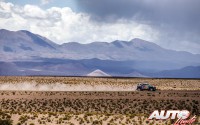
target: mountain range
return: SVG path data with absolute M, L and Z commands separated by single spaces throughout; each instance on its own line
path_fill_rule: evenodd
M 193 54 L 188 52 L 182 51 L 176 51 L 163 48 L 158 45 L 157 44 L 140 39 L 137 38 L 130 41 L 123 41 L 117 40 L 109 43 L 107 42 L 94 42 L 87 44 L 81 44 L 77 42 L 73 42 L 65 43 L 60 45 L 42 36 L 24 30 L 16 31 L 12 31 L 1 29 L 0 32 L 0 75 L 40 75 L 85 76 L 93 71 L 99 69 L 112 76 L 135 77 L 156 77 L 179 78 L 200 78 L 200 76 L 194 74 L 200 74 L 200 54 Z

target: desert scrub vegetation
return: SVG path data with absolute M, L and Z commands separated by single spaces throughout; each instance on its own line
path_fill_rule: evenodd
M 11 114 L 9 113 L 0 111 L 0 125 L 12 125 L 13 121 L 11 118 Z
M 119 124 L 137 124 L 161 124 L 156 121 L 148 121 L 146 120 L 150 113 L 156 110 L 167 109 L 181 110 L 186 109 L 190 111 L 192 115 L 197 115 L 199 118 L 200 108 L 200 91 L 169 91 L 147 92 L 81 92 L 50 92 L 20 91 L 16 91 L 14 96 L 12 91 L 0 91 L 0 96 L 2 92 L 4 94 L 0 98 L 0 118 L 3 120 L 14 120 L 13 123 L 19 125 L 32 123 L 36 125 L 51 124 L 75 124 L 86 124 L 90 125 L 97 124 L 112 124 L 110 125 Z M 171 121 L 167 121 L 162 124 L 167 124 Z
M 199 114 L 200 110 L 200 91 L 184 91 L 186 92 L 178 91 L 173 91 L 169 92 L 165 91 L 153 92 L 44 92 L 22 91 L 16 91 L 14 96 L 12 91 L 0 91 L 0 96 L 2 92 L 4 96 L 1 96 L 0 101 L 0 106 L 1 104 L 0 110 L 4 111 L 15 112 L 51 112 L 50 117 L 56 115 L 55 112 L 64 112 L 79 113 L 92 112 L 96 113 L 127 114 L 148 114 L 154 110 L 165 109 L 175 109 L 180 110 L 185 109 L 189 110 L 192 114 Z M 66 120 L 71 116 L 66 116 Z M 35 116 L 30 118 L 34 119 Z
M 14 122 L 11 122 L 11 124 L 8 124 L 4 121 L 6 124 L 4 125 L 11 125 L 12 123 L 15 125 L 45 125 L 43 124 L 52 125 L 57 125 L 55 124 L 64 125 L 78 125 L 76 124 L 85 125 L 139 125 L 148 123 L 153 125 L 158 122 L 155 120 L 148 121 L 146 116 L 143 116 L 143 114 L 136 114 L 139 116 L 134 115 L 134 116 L 130 114 L 131 115 L 113 114 L 107 114 L 89 113 L 80 113 L 82 114 L 74 113 L 56 113 L 56 115 L 52 115 L 50 118 L 48 115 L 52 113 L 42 112 L 44 113 L 38 113 L 39 115 L 39 117 L 34 120 L 30 119 L 29 120 L 25 119 L 28 117 L 32 117 L 33 113 L 21 113 L 20 115 L 16 115 L 20 118 L 17 121 L 15 118 Z M 171 121 L 163 121 L 163 125 L 168 123 Z M 22 124 L 21 120 L 24 120 Z M 14 117 L 16 117 L 15 113 Z M 5 124 L 0 124 L 3 125 Z
M 128 99 L 77 99 L 72 100 L 64 99 L 53 99 L 55 100 L 47 99 L 40 99 L 26 100 L 22 99 L 16 100 L 8 99 L 10 100 L 4 100 L 0 101 L 1 109 L 2 111 L 19 112 L 64 112 L 81 113 L 88 112 L 101 113 L 122 114 L 137 114 L 135 113 L 149 114 L 149 112 L 153 112 L 154 110 L 169 109 L 173 109 L 182 110 L 186 108 L 192 112 L 192 114 L 199 114 L 200 110 L 200 108 L 199 101 L 194 100 L 196 101 L 190 100 L 191 101 L 179 100 L 148 100 L 135 99 L 137 100 Z M 24 120 L 28 119 L 30 118 L 25 117 L 21 117 L 22 124 Z M 69 119 L 70 117 L 71 116 L 67 116 L 63 119 Z
M 9 119 L 3 120 L 4 119 L 0 119 L 0 125 L 12 125 L 12 123 L 13 121 Z

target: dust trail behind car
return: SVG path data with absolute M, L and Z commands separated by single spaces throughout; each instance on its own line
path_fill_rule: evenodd
M 63 83 L 39 84 L 35 82 L 23 82 L 21 83 L 8 83 L 0 84 L 0 90 L 4 90 L 5 91 L 9 90 L 22 91 L 135 91 L 136 89 L 136 85 L 127 84 L 125 85 L 118 85 L 112 84 L 114 85 L 104 84 L 106 85 L 100 84 L 95 85 L 89 84 L 65 84 Z

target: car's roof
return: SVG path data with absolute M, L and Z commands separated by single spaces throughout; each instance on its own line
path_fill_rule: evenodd
M 149 83 L 141 83 L 139 84 L 145 85 L 149 85 Z

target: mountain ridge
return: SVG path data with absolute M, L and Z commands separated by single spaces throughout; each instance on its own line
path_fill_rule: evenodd
M 51 42 L 49 43 L 59 46 L 70 44 L 84 45 L 99 44 L 99 43 L 102 44 L 113 44 L 118 43 L 130 45 L 134 43 L 137 43 L 139 40 L 139 43 L 143 43 L 147 44 L 151 45 L 150 44 L 166 50 L 171 50 L 169 49 L 168 49 L 161 47 L 155 43 L 140 39 L 141 38 L 135 38 L 129 41 L 121 40 L 115 40 L 111 42 L 96 41 L 89 43 L 72 42 L 68 42 L 60 44 L 58 44 L 50 40 L 49 39 L 38 34 L 33 33 L 27 30 L 9 31 L 11 30 L 4 29 L 0 29 L 0 33 L 4 32 L 5 34 L 5 32 L 14 34 L 15 33 L 25 33 L 32 36 L 33 35 L 37 36 L 44 40 L 46 40 L 47 43 Z M 186 51 L 182 51 L 172 50 L 173 51 L 180 52 L 184 52 L 195 55 L 200 55 L 200 54 L 194 54 Z M 3 38 L 2 36 L 1 34 L 1 38 Z M 8 35 L 3 35 L 6 36 Z
M 74 59 L 85 59 L 98 58 L 104 60 L 106 59 L 111 60 L 125 61 L 126 60 L 141 60 L 148 61 L 153 59 L 158 61 L 163 60 L 163 61 L 170 60 L 176 62 L 185 61 L 189 61 L 200 62 L 200 54 L 193 54 L 188 52 L 182 51 L 176 51 L 163 48 L 156 44 L 151 42 L 136 38 L 129 41 L 124 41 L 116 40 L 110 43 L 106 42 L 94 42 L 86 44 L 82 44 L 77 42 L 73 42 L 65 43 L 60 45 L 42 36 L 30 32 L 25 30 L 13 31 L 2 29 L 0 32 L 0 52 L 6 56 L 8 54 L 14 52 L 18 58 L 25 56 L 32 56 L 45 57 L 54 58 L 59 57 L 57 58 Z
M 48 74 L 44 72 L 49 72 L 53 75 L 82 75 L 86 74 L 96 69 L 100 69 L 113 76 L 136 76 L 147 77 L 155 75 L 155 77 L 160 75 L 157 72 L 161 73 L 167 70 L 175 70 L 183 68 L 189 66 L 200 66 L 200 54 L 193 54 L 188 52 L 182 51 L 176 51 L 163 48 L 156 44 L 151 42 L 136 38 L 129 41 L 116 40 L 110 43 L 106 42 L 94 42 L 86 44 L 82 44 L 77 42 L 72 42 L 66 43 L 59 45 L 48 39 L 40 35 L 36 34 L 30 32 L 25 30 L 13 31 L 2 29 L 0 32 L 0 62 L 11 62 L 9 63 L 2 63 L 2 65 L 6 65 L 14 67 L 13 69 L 19 70 L 18 74 L 19 73 L 24 70 L 22 74 L 26 74 L 26 70 L 28 74 L 37 73 Z M 71 70 L 80 70 L 80 73 Z M 8 71 L 9 74 L 12 71 Z M 6 69 L 2 67 L 2 69 Z M 34 70 L 38 72 L 34 72 Z M 17 64 L 22 63 L 19 65 Z

